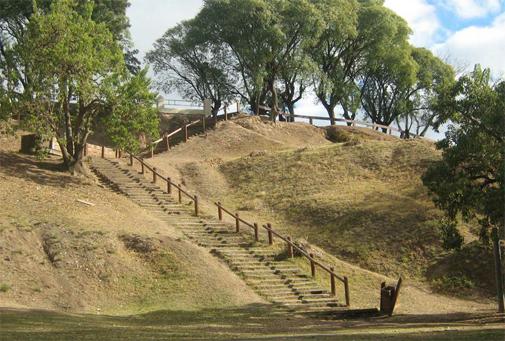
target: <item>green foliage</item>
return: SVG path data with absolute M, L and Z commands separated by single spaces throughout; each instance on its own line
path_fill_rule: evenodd
M 0 293 L 4 293 L 8 291 L 9 289 L 10 291 L 10 286 L 8 284 L 2 283 L 0 286 Z
M 29 81 L 16 103 L 26 114 L 26 124 L 41 137 L 56 136 L 62 152 L 65 164 L 70 170 L 79 172 L 81 164 L 83 148 L 98 116 L 108 109 L 111 110 L 111 120 L 117 119 L 118 128 L 109 130 L 111 137 L 120 146 L 134 147 L 133 139 L 142 131 L 151 136 L 157 126 L 150 107 L 153 101 L 145 71 L 137 76 L 129 76 L 125 66 L 124 57 L 120 46 L 105 24 L 94 22 L 93 17 L 93 3 L 83 5 L 74 0 L 57 0 L 52 3 L 48 11 L 36 10 L 30 19 L 22 38 L 15 47 L 14 52 L 24 64 L 24 74 Z
M 462 247 L 464 240 L 463 236 L 462 236 L 457 227 L 456 222 L 447 219 L 440 222 L 440 234 L 443 246 L 446 250 L 458 250 Z
M 206 99 L 212 99 L 212 108 L 213 114 L 217 114 L 223 102 L 231 101 L 233 97 L 232 86 L 237 80 L 233 77 L 233 73 L 228 68 L 226 62 L 230 57 L 222 50 L 214 47 L 199 36 L 199 31 L 195 29 L 193 21 L 188 21 L 180 24 L 166 32 L 155 44 L 154 49 L 147 54 L 146 58 L 153 67 L 158 79 L 158 88 L 168 93 L 176 91 L 186 99 L 202 102 Z
M 155 107 L 156 95 L 150 91 L 151 83 L 147 76 L 147 69 L 144 69 L 136 75 L 128 75 L 127 80 L 122 83 L 116 91 L 115 97 L 110 100 L 111 107 L 111 111 L 103 120 L 107 133 L 115 145 L 119 148 L 133 152 L 138 152 L 140 145 L 140 137 L 150 140 L 155 140 L 159 134 L 159 120 L 157 111 Z
M 423 178 L 424 183 L 434 195 L 435 204 L 448 213 L 449 218 L 454 219 L 460 214 L 467 221 L 476 218 L 484 229 L 495 226 L 500 227 L 503 232 L 504 216 L 505 146 L 505 83 L 492 84 L 490 80 L 490 72 L 477 66 L 473 72 L 460 78 L 452 88 L 449 96 L 444 99 L 440 117 L 445 120 L 449 119 L 453 122 L 445 136 L 436 146 L 443 151 L 443 159 L 430 167 Z
M 464 296 L 475 287 L 474 282 L 470 279 L 463 275 L 455 275 L 453 276 L 444 276 L 433 280 L 432 285 L 436 290 L 442 293 L 452 294 L 459 296 Z

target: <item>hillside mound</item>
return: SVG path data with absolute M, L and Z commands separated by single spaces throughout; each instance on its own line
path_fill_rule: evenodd
M 263 122 L 256 118 L 249 118 L 234 122 L 226 122 L 205 137 L 197 137 L 167 153 L 161 154 L 149 161 L 202 197 L 214 201 L 220 201 L 233 210 L 254 221 L 273 223 L 276 228 L 290 234 L 297 239 L 315 244 L 335 256 L 369 270 L 394 277 L 403 275 L 419 283 L 430 282 L 434 290 L 471 297 L 472 293 L 492 295 L 492 283 L 477 276 L 466 276 L 464 285 L 479 291 L 466 290 L 451 281 L 461 272 L 457 268 L 449 269 L 446 260 L 455 257 L 444 250 L 440 242 L 439 222 L 444 213 L 436 209 L 420 178 L 430 163 L 438 160 L 440 156 L 433 143 L 425 140 L 403 140 L 369 129 L 350 127 L 315 128 L 305 124 L 275 124 Z M 285 141 L 286 129 L 304 131 L 300 135 L 290 134 L 291 143 L 269 144 L 272 140 Z M 474 242 L 475 238 L 464 225 L 463 233 L 469 242 Z M 443 268 L 452 275 L 448 277 L 439 268 Z M 308 134 L 317 141 L 307 139 Z M 206 208 L 215 211 L 211 204 Z
M 157 309 L 180 310 L 238 306 L 262 301 L 236 276 L 206 251 L 181 240 L 177 232 L 126 198 L 100 186 L 92 180 L 74 178 L 59 171 L 58 160 L 50 159 L 43 162 L 12 152 L 19 148 L 19 139 L 1 137 L 0 145 L 0 306 L 56 310 L 61 311 L 118 314 L 135 313 Z
M 207 134 L 190 138 L 190 143 L 179 145 L 170 151 L 170 158 L 179 158 L 184 161 L 217 158 L 227 160 L 257 152 L 275 151 L 308 146 L 322 145 L 331 143 L 326 139 L 325 130 L 320 128 L 301 123 L 272 122 L 264 118 L 247 116 L 240 116 L 227 121 L 218 122 L 216 128 L 207 132 Z M 164 158 L 163 154 L 157 158 Z

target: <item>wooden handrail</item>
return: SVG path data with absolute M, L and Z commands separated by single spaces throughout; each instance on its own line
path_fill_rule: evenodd
M 262 227 L 269 232 L 269 238 L 273 235 L 285 242 L 291 250 L 295 250 L 309 260 L 311 264 L 311 267 L 317 266 L 328 273 L 330 276 L 330 283 L 332 294 L 335 295 L 334 277 L 344 284 L 345 297 L 347 306 L 350 306 L 350 296 L 348 284 L 348 278 L 345 276 L 340 276 L 336 274 L 332 268 L 327 266 L 316 260 L 314 256 L 310 254 L 293 242 L 290 237 L 285 237 L 276 231 L 272 229 L 270 224 L 267 224 Z M 257 224 L 252 224 L 239 217 L 237 213 L 233 213 L 227 209 L 219 202 L 214 202 L 218 209 L 218 214 L 219 220 L 222 220 L 222 212 L 226 213 L 238 221 L 254 229 L 256 237 L 257 233 Z M 238 223 L 237 225 L 237 233 L 238 231 Z M 314 276 L 314 268 L 312 272 Z
M 190 199 L 194 203 L 195 215 L 198 216 L 199 214 L 199 203 L 197 195 L 192 195 L 188 192 L 183 189 L 182 186 L 175 183 L 168 177 L 162 176 L 155 168 L 150 166 L 142 159 L 136 156 L 132 152 L 127 152 L 129 155 L 131 164 L 129 165 L 133 167 L 133 160 L 137 160 L 141 164 L 143 171 L 146 167 L 153 175 L 153 180 L 157 178 L 161 179 L 167 183 L 167 193 L 171 195 L 171 188 L 173 187 L 177 189 L 179 197 L 179 201 L 181 201 L 181 194 L 183 194 Z
M 405 131 L 394 127 L 373 123 L 363 121 L 344 119 L 346 118 L 335 118 L 334 120 L 337 122 L 342 122 L 349 123 L 357 125 L 362 125 L 373 128 L 379 128 L 397 132 L 401 134 L 405 133 Z M 332 120 L 328 117 L 316 116 L 300 115 L 296 114 L 292 115 L 288 114 L 284 117 L 291 118 L 302 118 L 311 120 L 320 120 L 329 121 Z M 411 133 L 409 134 L 415 137 L 421 137 L 421 136 Z

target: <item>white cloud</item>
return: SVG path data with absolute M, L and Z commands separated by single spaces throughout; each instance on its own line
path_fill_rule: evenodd
M 386 6 L 394 11 L 408 22 L 413 31 L 411 41 L 414 45 L 426 47 L 432 45 L 438 33 L 443 28 L 437 17 L 436 8 L 434 5 L 429 4 L 427 0 L 411 0 L 407 1 L 403 0 L 385 0 L 385 6 Z
M 445 0 L 444 5 L 450 10 L 455 12 L 457 16 L 463 19 L 468 19 L 485 17 L 491 14 L 495 14 L 500 12 L 502 5 L 502 0 Z
M 475 64 L 479 63 L 486 67 L 491 68 L 494 74 L 502 77 L 505 73 L 505 59 L 503 53 L 505 46 L 505 13 L 497 17 L 491 25 L 482 27 L 474 26 L 468 27 L 456 32 L 449 37 L 447 41 L 434 47 L 435 52 L 441 56 L 447 56 L 451 59 L 460 61 L 470 68 Z
M 127 12 L 131 26 L 130 31 L 135 47 L 140 50 L 141 57 L 152 48 L 155 41 L 159 38 L 170 28 L 174 26 L 181 21 L 190 19 L 196 15 L 200 10 L 203 4 L 203 0 L 186 0 L 182 1 L 178 0 L 131 0 L 131 5 Z

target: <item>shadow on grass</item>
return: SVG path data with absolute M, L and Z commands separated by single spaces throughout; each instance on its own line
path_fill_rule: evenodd
M 59 160 L 53 160 L 39 161 L 32 157 L 14 153 L 0 151 L 0 174 L 6 175 L 23 179 L 27 179 L 41 185 L 47 185 L 57 187 L 65 187 L 72 184 L 77 185 L 82 185 L 82 182 L 78 178 L 70 176 L 69 172 L 66 172 L 62 164 Z
M 4 309 L 0 311 L 0 320 L 2 340 L 133 340 L 209 339 L 293 339 L 370 340 L 504 340 L 505 330 L 496 328 L 503 325 L 503 317 L 492 315 L 458 314 L 448 315 L 400 316 L 392 318 L 376 318 L 346 321 L 334 321 L 284 313 L 265 305 L 250 305 L 242 308 L 190 311 L 159 311 L 140 315 L 126 316 L 108 316 L 65 314 L 45 311 Z

